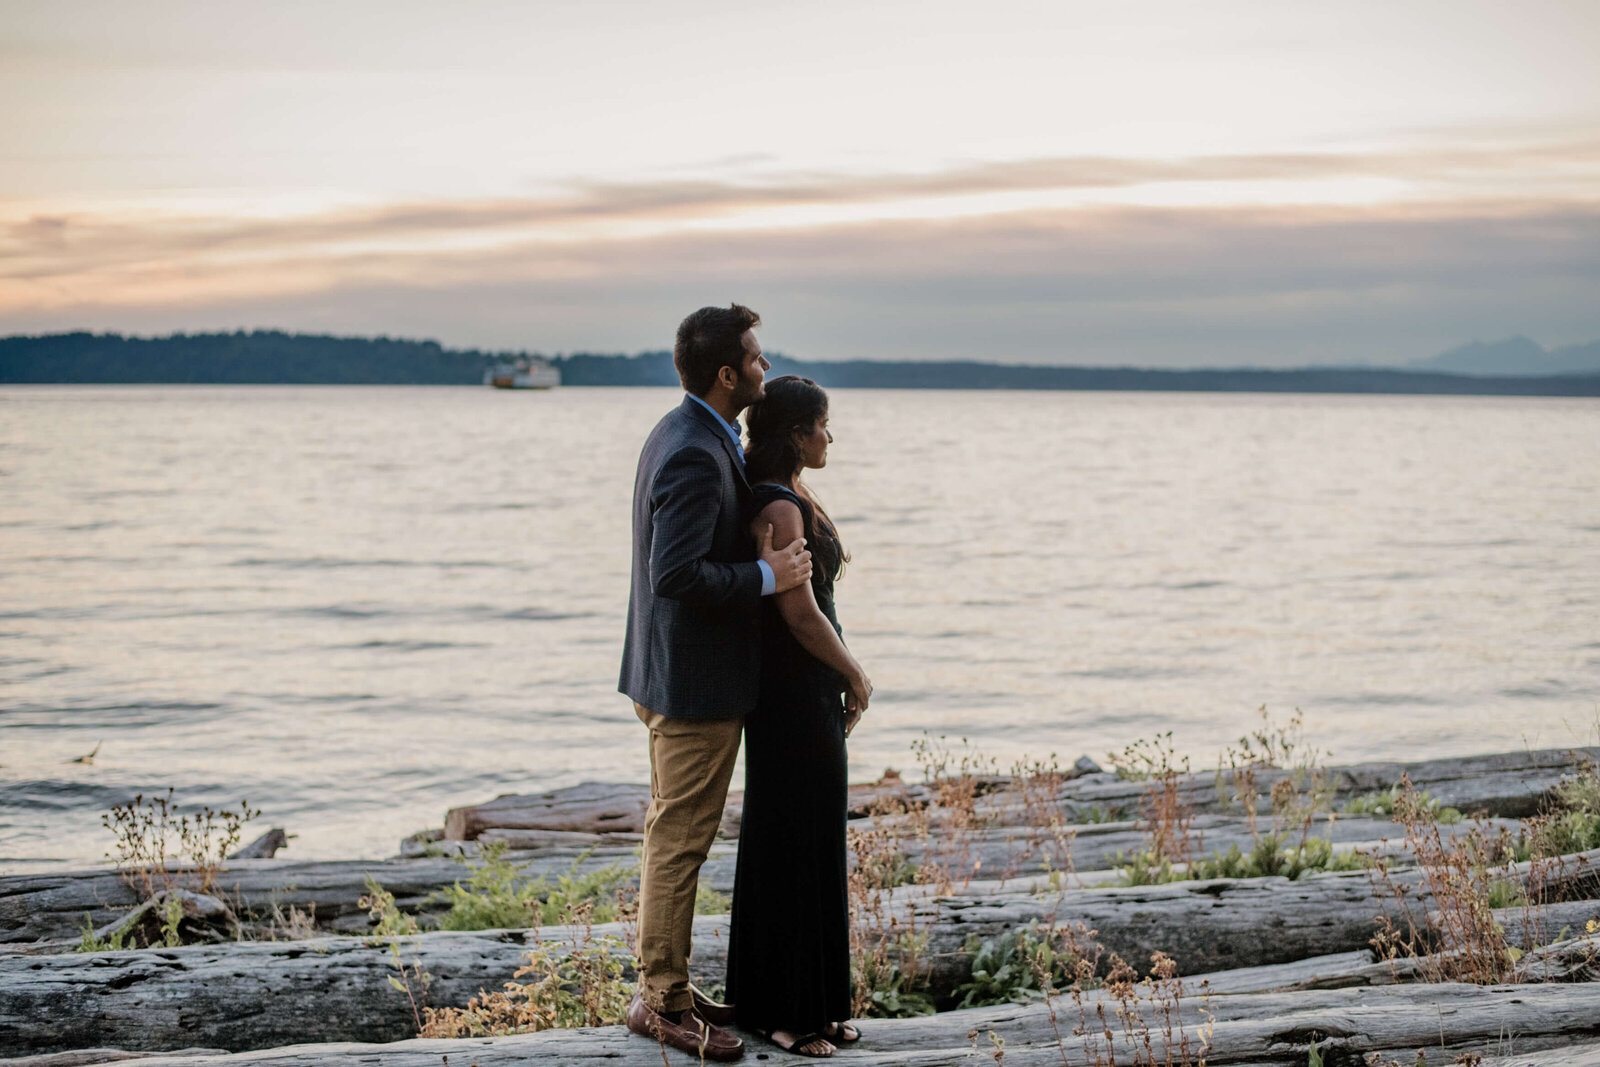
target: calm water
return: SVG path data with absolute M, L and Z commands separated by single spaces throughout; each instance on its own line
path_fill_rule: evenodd
M 642 389 L 510 394 L 475 388 L 15 387 L 0 389 L 0 870 L 101 858 L 109 842 L 98 815 L 134 793 L 175 787 L 180 800 L 218 805 L 245 798 L 297 836 L 288 856 L 391 855 L 403 834 L 440 823 L 447 806 L 592 779 L 647 781 L 643 731 L 615 687 L 628 579 L 629 495 L 638 444 L 677 393 Z M 850 748 L 854 777 L 915 768 L 908 746 L 924 732 L 968 737 L 997 757 L 1095 754 L 1167 728 L 1202 763 L 1254 722 L 1254 708 L 1303 709 L 1314 737 L 1339 758 L 1435 755 L 1593 740 L 1600 697 L 1600 406 L 1593 400 L 1215 395 L 838 391 L 833 404 L 834 465 L 813 478 L 856 558 L 839 587 L 841 620 L 879 691 Z M 92 765 L 70 762 L 100 745 Z

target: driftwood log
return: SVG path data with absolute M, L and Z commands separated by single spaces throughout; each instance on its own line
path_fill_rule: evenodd
M 249 844 L 230 854 L 227 858 L 231 860 L 272 858 L 278 850 L 287 846 L 290 837 L 282 827 L 269 829 Z
M 146 1049 L 197 1045 L 242 1049 L 308 1040 L 395 1040 L 415 1031 L 410 1002 L 387 987 L 396 967 L 387 942 L 356 938 L 321 938 L 298 942 L 242 943 L 114 953 L 0 957 L 0 1055 L 101 1045 Z M 969 936 L 985 939 L 1029 923 L 1084 924 L 1097 931 L 1095 940 L 1132 962 L 1142 963 L 1158 948 L 1175 958 L 1183 974 L 1231 971 L 1207 976 L 1219 991 L 1382 984 L 1398 976 L 1392 966 L 1358 959 L 1375 929 L 1375 916 L 1391 904 L 1377 897 L 1365 873 L 1312 876 L 1295 882 L 1278 879 L 1176 883 L 1139 889 L 1075 890 L 1048 897 L 1009 895 L 908 901 L 929 941 L 924 959 L 931 992 L 945 1000 L 970 975 Z M 433 976 L 429 1004 L 460 1006 L 481 989 L 498 989 L 520 965 L 530 937 L 570 944 L 575 932 L 557 928 L 531 934 L 527 931 L 439 932 L 394 939 L 405 966 L 419 964 Z M 698 918 L 692 967 L 697 982 L 720 983 L 726 963 L 726 917 Z M 1570 926 L 1600 912 L 1600 901 L 1581 901 L 1551 920 Z M 1514 941 L 1524 925 L 1522 908 L 1495 913 Z M 626 937 L 626 930 L 612 923 L 592 932 Z M 1396 880 L 1418 885 L 1417 872 L 1395 872 Z M 1586 885 L 1576 861 L 1568 886 Z M 1415 906 L 1426 906 L 1427 895 L 1418 889 Z
M 1188 988 L 1175 1015 L 1144 999 L 1136 1004 L 1132 1039 L 1119 1031 L 1114 1049 L 1117 1062 L 1132 1063 L 1147 1032 L 1156 1062 L 1181 1062 L 1181 1044 L 1186 1041 L 1193 1061 L 1203 1049 L 1207 1064 L 1304 1067 L 1313 1044 L 1326 1064 L 1362 1064 L 1371 1053 L 1410 1065 L 1424 1048 L 1429 1063 L 1448 1064 L 1460 1053 L 1478 1054 L 1499 1067 L 1593 1064 L 1600 1041 L 1600 984 L 1562 984 L 1486 987 L 1446 984 L 1202 996 Z M 662 1048 L 617 1026 L 486 1039 L 400 1041 L 390 1044 L 301 1044 L 234 1056 L 152 1057 L 141 1067 L 438 1067 L 444 1061 L 480 1067 L 520 1067 L 530 1061 L 634 1067 L 656 1067 L 664 1061 Z M 1092 1062 L 1074 1028 L 1080 1023 L 1077 1006 L 1065 998 L 1051 1006 L 1037 1003 L 972 1009 L 913 1019 L 868 1021 L 861 1043 L 838 1052 L 839 1063 L 889 1063 L 909 1067 L 976 1063 L 988 1058 L 990 1031 L 1003 1040 L 1006 1065 L 1027 1067 Z M 746 1033 L 747 1047 L 774 1065 L 803 1062 Z M 1090 994 L 1085 1003 L 1091 1021 L 1102 994 Z M 667 1063 L 693 1062 L 668 1052 Z
M 982 940 L 1030 923 L 1083 927 L 1096 932 L 1093 940 L 1129 961 L 1144 961 L 1157 949 L 1171 956 L 1183 975 L 1281 963 L 1364 948 L 1372 939 L 1380 913 L 1401 924 L 1410 916 L 1422 923 L 1432 899 L 1421 873 L 1413 869 L 1390 872 L 1393 884 L 1408 888 L 1405 906 L 1376 888 L 1369 872 L 1311 874 L 1294 881 L 1277 878 L 1177 882 L 1145 887 L 1073 890 L 1053 895 L 1002 895 L 908 900 L 902 908 L 901 926 L 912 925 L 928 935 L 928 968 L 934 989 L 949 989 L 965 979 L 970 963 L 961 946 L 971 934 Z M 1563 871 L 1544 878 L 1545 891 L 1553 897 L 1595 895 L 1600 849 L 1568 858 Z M 1527 914 L 1523 908 L 1506 909 L 1509 933 Z M 1527 880 L 1529 863 L 1514 867 L 1508 880 Z
M 335 932 L 365 932 L 371 925 L 366 912 L 357 905 L 370 875 L 394 895 L 399 908 L 424 918 L 441 913 L 445 905 L 434 895 L 444 888 L 467 879 L 468 869 L 454 859 L 428 857 L 402 860 L 322 862 L 269 860 L 229 861 L 216 880 L 215 892 L 229 902 L 237 915 L 271 916 L 274 906 L 284 913 L 291 907 L 312 913 L 319 928 Z M 141 903 L 137 894 L 111 869 L 0 877 L 0 952 L 60 948 L 63 941 L 78 942 L 86 921 L 99 930 Z M 515 858 L 530 878 L 563 875 L 575 867 L 586 872 L 617 864 L 630 868 L 637 862 L 633 849 L 587 850 L 558 848 Z M 702 881 L 723 893 L 732 891 L 735 845 L 724 843 L 717 845 L 702 872 Z
M 230 860 L 217 880 L 218 890 L 238 914 L 264 917 L 293 908 L 312 913 L 319 930 L 362 934 L 371 924 L 357 904 L 369 875 L 395 895 L 399 906 L 426 921 L 445 907 L 434 894 L 469 875 L 466 867 L 452 857 L 418 856 L 412 859 L 375 861 Z M 79 940 L 87 920 L 96 930 L 106 927 L 141 902 L 113 871 L 101 869 L 0 877 L 0 951 L 54 951 Z M 1068 865 L 1051 834 L 1028 828 L 993 827 L 958 836 L 909 837 L 902 842 L 909 863 L 937 862 L 986 880 L 1036 873 L 1047 860 L 1054 869 Z M 568 836 L 614 840 L 628 835 L 578 835 L 569 831 L 496 829 L 483 832 L 478 841 L 505 840 L 515 848 L 506 855 L 531 877 L 564 875 L 575 866 L 588 872 L 612 865 L 635 867 L 637 842 L 595 848 L 588 840 L 572 842 Z M 1087 875 L 1107 868 L 1122 853 L 1132 854 L 1146 846 L 1146 836 L 1132 821 L 1063 828 L 1072 834 L 1070 864 L 1091 882 L 1107 880 Z M 1386 837 L 1391 853 L 1400 847 L 1401 828 L 1381 817 L 1342 816 L 1316 822 L 1310 834 L 1341 846 L 1378 850 Z M 1251 838 L 1242 816 L 1198 815 L 1192 825 L 1197 855 L 1235 845 L 1248 849 Z M 725 895 L 733 889 L 736 842 L 717 842 L 701 872 L 702 882 Z M 477 842 L 456 843 L 471 861 L 478 849 Z M 1441 827 L 1446 837 L 1465 827 Z
M 1339 800 L 1389 789 L 1404 776 L 1444 804 L 1469 812 L 1512 818 L 1532 816 L 1556 784 L 1584 761 L 1600 762 L 1600 748 L 1565 748 L 1408 762 L 1378 762 L 1327 767 L 1322 774 Z M 450 809 L 442 832 L 414 835 L 411 848 L 434 840 L 471 841 L 490 830 L 552 831 L 590 835 L 582 843 L 596 843 L 610 833 L 641 834 L 649 793 L 645 784 L 590 783 L 561 790 L 529 795 L 506 794 L 486 803 Z M 1086 772 L 1095 765 L 1086 759 L 1060 775 L 1049 802 L 1059 807 L 1063 822 L 1080 823 L 1091 813 L 1137 815 L 1147 783 L 1122 780 L 1110 772 Z M 1008 776 L 980 776 L 974 783 L 979 814 L 1002 825 L 1019 825 L 1024 807 L 1041 803 L 1037 796 L 1027 803 Z M 914 806 L 929 804 L 936 793 L 928 785 L 887 777 L 877 783 L 851 786 L 851 817 L 869 816 L 876 801 L 892 799 Z M 1228 790 L 1218 790 L 1218 775 L 1206 772 L 1178 776 L 1181 798 L 1199 813 L 1229 807 Z M 1271 786 L 1296 772 L 1262 768 L 1255 773 L 1259 809 L 1269 813 Z M 743 794 L 731 792 L 723 820 L 723 836 L 736 836 Z
M 1389 789 L 1406 776 L 1418 790 L 1425 790 L 1441 803 L 1468 813 L 1521 819 L 1538 813 L 1556 785 L 1585 763 L 1600 762 L 1600 747 L 1573 747 L 1410 762 L 1375 762 L 1323 768 L 1323 775 L 1339 801 Z M 1146 783 L 1118 780 L 1113 774 L 1089 775 L 1064 785 L 1057 795 L 1073 812 L 1088 806 L 1136 813 Z M 1217 775 L 1208 772 L 1179 776 L 1180 795 L 1197 811 L 1217 810 L 1228 805 L 1217 789 Z M 1265 769 L 1256 771 L 1256 787 L 1260 809 L 1268 811 L 1271 786 L 1295 772 Z M 1008 802 L 999 795 L 989 803 L 1004 808 Z

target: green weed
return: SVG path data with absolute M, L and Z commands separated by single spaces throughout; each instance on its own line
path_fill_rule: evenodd
M 857 955 L 857 987 L 865 992 L 864 1002 L 855 1013 L 861 1017 L 901 1018 L 935 1014 L 935 1005 L 927 991 L 926 980 L 913 966 L 901 966 L 904 960 L 916 961 L 925 953 L 928 941 L 927 934 L 905 934 L 887 943 L 883 954 Z
M 1600 848 L 1600 767 L 1586 762 L 1575 776 L 1563 779 L 1555 788 L 1551 810 L 1527 822 L 1526 848 L 1527 858 L 1543 859 Z
M 81 940 L 75 951 L 82 953 L 121 951 L 130 946 L 124 944 L 125 931 L 120 929 L 113 931 L 108 939 L 101 939 L 96 937 L 91 917 L 86 913 L 84 917 L 84 925 Z
M 1400 785 L 1396 784 L 1386 791 L 1368 794 L 1348 800 L 1340 810 L 1345 814 L 1359 814 L 1390 817 L 1396 821 L 1396 805 L 1400 801 L 1403 791 Z M 1456 808 L 1444 806 L 1425 790 L 1413 790 L 1414 799 L 1410 800 L 1419 816 L 1431 817 L 1432 821 L 1446 825 L 1453 825 L 1462 822 L 1463 814 Z
M 608 922 L 617 918 L 616 905 L 608 899 L 620 884 L 632 876 L 636 870 L 618 863 L 582 874 L 579 869 L 590 853 L 586 852 L 576 858 L 568 872 L 557 877 L 553 885 L 546 875 L 528 879 L 523 869 L 505 858 L 505 843 L 495 843 L 485 847 L 476 861 L 470 864 L 467 886 L 458 882 L 436 895 L 449 904 L 449 911 L 439 920 L 439 929 L 461 931 L 555 924 L 579 906 L 590 903 L 593 922 Z
M 373 923 L 372 933 L 379 938 L 415 934 L 419 928 L 415 918 L 400 911 L 393 895 L 382 887 L 369 873 L 364 879 L 368 892 L 358 900 L 358 906 L 367 911 Z
M 626 947 L 616 936 L 591 937 L 585 922 L 571 924 L 584 930 L 570 947 L 539 946 L 526 955 L 524 965 L 515 972 L 514 980 L 505 983 L 502 991 L 472 997 L 465 1009 L 425 1009 L 418 1036 L 431 1038 L 491 1037 L 553 1029 L 606 1026 L 622 1022 L 636 986 L 624 980 Z
M 956 987 L 957 1009 L 1014 1002 L 1021 1003 L 1040 998 L 1057 989 L 1063 988 L 1074 979 L 1076 957 L 1055 949 L 1048 937 L 1041 939 L 1036 928 L 1029 927 L 1006 932 L 981 943 L 976 935 L 969 937 L 963 949 L 973 955 L 971 977 Z
M 716 890 L 703 881 L 698 884 L 695 905 L 695 915 L 724 915 L 730 913 L 732 901 L 730 897 Z
M 1223 878 L 1283 877 L 1292 881 L 1309 872 L 1360 870 L 1372 866 L 1371 859 L 1353 850 L 1337 851 L 1327 839 L 1310 838 L 1298 845 L 1287 845 L 1285 835 L 1273 833 L 1262 836 L 1247 852 L 1232 844 L 1226 852 L 1214 852 L 1189 864 L 1186 870 L 1175 870 L 1170 863 L 1148 851 L 1129 857 L 1118 855 L 1113 865 L 1121 871 L 1121 884 L 1129 886 L 1151 885 L 1178 881 Z

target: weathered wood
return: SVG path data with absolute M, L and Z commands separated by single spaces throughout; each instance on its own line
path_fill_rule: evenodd
M 1417 1048 L 1427 1048 L 1429 1063 L 1448 1064 L 1458 1053 L 1505 1054 L 1509 1034 L 1521 1055 L 1491 1062 L 1511 1066 L 1591 1063 L 1570 1053 L 1600 1039 L 1600 984 L 1481 987 L 1443 984 L 1211 996 L 1203 1003 L 1192 989 L 1184 998 L 1169 1036 L 1160 1010 L 1145 1000 L 1136 1005 L 1135 1037 L 1147 1030 L 1156 1062 L 1178 1062 L 1176 1046 L 1184 1036 L 1197 1054 L 1208 1026 L 1207 1064 L 1304 1067 L 1312 1043 L 1328 1064 L 1360 1064 L 1372 1052 L 1413 1063 Z M 302 1044 L 239 1055 L 151 1058 L 140 1067 L 437 1067 L 446 1061 L 483 1067 L 521 1067 L 531 1061 L 642 1067 L 694 1062 L 616 1026 L 482 1039 L 400 1041 L 390 1044 Z M 1003 1039 L 1007 1067 L 1061 1067 L 1063 1047 L 1073 1065 L 1086 1062 L 1082 1038 L 1073 1034 L 1079 1015 L 1071 1000 L 1057 1000 L 1053 1026 L 1050 1004 L 1002 1005 L 912 1019 L 866 1021 L 861 1044 L 842 1049 L 834 1058 L 839 1063 L 875 1063 L 914 1067 L 982 1062 L 988 1055 L 990 1030 Z M 775 1066 L 803 1062 L 746 1033 L 747 1048 Z M 1132 1063 L 1137 1046 L 1119 1033 L 1116 1062 Z M 1087 998 L 1090 1018 L 1103 993 Z M 1553 1050 L 1530 1060 L 1527 1053 Z
M 330 932 L 363 932 L 369 925 L 365 912 L 357 906 L 369 874 L 396 895 L 398 906 L 426 918 L 437 915 L 443 905 L 429 896 L 467 876 L 467 869 L 454 859 L 426 855 L 404 860 L 366 861 L 229 861 L 217 883 L 238 914 L 268 915 L 273 905 L 313 912 L 319 928 Z M 140 901 L 112 870 L 102 869 L 0 877 L 0 952 L 24 950 L 29 944 L 46 951 L 58 950 L 56 942 L 79 939 L 86 917 L 97 930 L 112 924 Z M 566 873 L 583 856 L 579 869 L 588 871 L 615 864 L 631 867 L 636 863 L 637 835 L 492 829 L 484 832 L 478 842 L 441 842 L 474 857 L 483 841 L 498 840 L 542 846 L 506 854 L 532 878 Z M 956 862 L 989 878 L 1035 872 L 1047 856 L 1057 868 L 1063 864 L 1052 843 L 1031 829 L 995 828 L 974 832 L 968 840 L 907 838 L 903 843 L 909 863 Z M 1077 827 L 1071 864 L 1083 873 L 1106 867 L 1121 852 L 1134 852 L 1146 845 L 1143 832 L 1128 822 Z M 1375 848 L 1377 839 L 1400 829 L 1385 820 L 1362 816 L 1317 822 L 1313 833 L 1342 846 L 1360 844 Z M 1238 816 L 1207 815 L 1196 817 L 1195 831 L 1207 850 L 1250 843 L 1246 822 Z M 700 874 L 703 882 L 720 893 L 732 893 L 736 842 L 717 842 Z M 616 845 L 593 847 L 592 841 L 619 841 Z
M 490 828 L 572 831 L 591 833 L 625 832 L 642 834 L 649 793 L 648 785 L 588 782 L 571 788 L 533 795 L 502 795 L 486 803 L 453 808 L 446 813 L 444 838 L 454 840 L 469 840 Z
M 1278 878 L 1178 882 L 1146 887 L 1073 890 L 1049 896 L 1015 895 L 909 900 L 897 910 L 903 924 L 912 924 L 929 935 L 928 965 L 935 988 L 950 988 L 963 979 L 968 962 L 960 948 L 968 934 L 986 939 L 1027 923 L 1083 924 L 1107 950 L 1131 961 L 1145 960 L 1157 949 L 1169 954 L 1184 974 L 1281 963 L 1364 948 L 1374 934 L 1380 913 L 1400 923 L 1407 913 L 1390 894 L 1376 891 L 1369 872 L 1309 874 L 1293 882 Z M 1594 895 L 1600 849 L 1567 858 L 1563 874 L 1544 879 L 1551 895 Z M 1391 871 L 1391 882 L 1407 888 L 1407 908 L 1420 922 L 1432 901 L 1422 874 L 1414 868 Z M 1525 881 L 1531 864 L 1520 864 L 1508 870 L 1508 881 Z
M 1600 747 L 1575 747 L 1409 762 L 1375 762 L 1327 767 L 1322 774 L 1339 801 L 1389 789 L 1407 775 L 1417 789 L 1427 791 L 1441 803 L 1471 814 L 1479 812 L 1501 817 L 1522 818 L 1535 814 L 1560 780 L 1588 762 L 1600 762 Z M 1064 785 L 1057 798 L 1073 816 L 1096 808 L 1136 815 L 1148 783 L 1118 780 L 1114 774 L 1089 775 Z M 1218 792 L 1216 773 L 1204 772 L 1178 776 L 1179 796 L 1197 812 L 1215 810 L 1229 806 Z M 1255 772 L 1259 808 L 1268 812 L 1271 787 L 1294 772 L 1263 768 Z M 1016 801 L 1002 791 L 980 799 L 979 813 L 993 812 L 1004 821 L 1007 807 L 1015 808 Z
M 311 1025 L 320 1039 L 393 1039 L 407 1032 L 409 1005 L 386 990 L 393 963 L 385 945 L 354 938 L 328 938 L 309 941 L 202 946 L 128 953 L 0 957 L 0 986 L 7 994 L 0 1016 L 0 1036 L 23 1026 L 25 1020 L 49 1020 L 56 1029 L 37 1031 L 49 1044 L 8 1051 L 87 1044 L 143 1048 L 162 1046 L 142 1041 L 244 1047 L 306 1039 Z M 969 935 L 983 940 L 1028 924 L 1086 925 L 1107 949 L 1140 964 L 1157 948 L 1169 953 L 1185 975 L 1263 967 L 1257 975 L 1232 975 L 1230 982 L 1279 985 L 1380 984 L 1386 979 L 1381 967 L 1318 976 L 1317 963 L 1307 975 L 1269 967 L 1365 949 L 1379 914 L 1393 904 L 1376 894 L 1365 871 L 1303 878 L 1178 883 L 1133 889 L 1072 890 L 1043 897 L 1021 894 L 905 900 L 898 909 L 929 937 L 923 963 L 933 994 L 945 1001 L 970 974 Z M 431 995 L 434 1004 L 462 1004 L 481 988 L 495 989 L 510 977 L 525 953 L 528 931 L 492 931 L 477 933 L 431 933 L 398 940 L 405 962 L 417 961 L 436 978 Z M 692 973 L 703 985 L 720 982 L 725 968 L 727 917 L 697 918 Z M 1396 871 L 1395 882 L 1412 886 L 1413 908 L 1426 908 L 1428 898 L 1417 872 Z M 1515 943 L 1522 908 L 1496 913 Z M 1594 902 L 1578 902 L 1562 922 L 1580 921 Z M 572 932 L 546 928 L 539 938 L 566 944 Z M 202 1019 L 222 1018 L 218 1028 L 196 1029 Z M 626 936 L 615 923 L 594 933 Z M 258 1007 L 270 995 L 273 1011 Z M 1569 863 L 1577 886 L 1579 864 Z
M 143 1051 L 203 1044 L 237 1051 L 298 1042 L 343 1040 L 394 1041 L 417 1032 L 409 999 L 389 987 L 387 978 L 398 975 L 388 940 L 333 936 L 299 941 L 196 945 L 170 949 L 0 958 L 0 1056 L 104 1045 Z M 499 990 L 522 963 L 532 941 L 571 946 L 579 931 L 557 927 L 534 931 L 435 932 L 392 939 L 406 968 L 419 966 L 433 976 L 426 996 L 429 1005 L 463 1005 L 481 990 Z M 727 917 L 706 917 L 695 920 L 694 977 L 703 984 L 721 983 L 725 969 Z M 626 935 L 619 923 L 593 928 L 593 937 Z
M 159 1056 L 165 1059 L 198 1056 L 228 1056 L 228 1050 L 196 1047 L 157 1052 L 134 1051 L 112 1048 L 91 1048 L 11 1058 L 0 1058 L 0 1067 L 89 1067 L 93 1065 Z
M 978 871 L 986 878 L 1028 873 L 1042 869 L 1104 870 L 1150 847 L 1147 833 L 1136 822 L 1060 826 L 1059 832 L 1067 838 L 1065 847 L 1050 830 L 1030 827 L 1000 827 L 961 831 L 937 828 L 925 838 L 911 835 L 911 823 L 881 820 L 863 824 L 898 830 L 908 835 L 898 842 L 909 863 L 920 866 L 931 863 L 950 867 L 957 873 Z M 1406 853 L 1404 828 L 1383 817 L 1341 815 L 1331 820 L 1325 816 L 1313 822 L 1305 839 L 1320 839 L 1346 850 L 1357 847 L 1374 854 L 1399 855 Z M 1273 830 L 1270 819 L 1260 820 L 1255 838 L 1243 816 L 1211 813 L 1196 816 L 1191 826 L 1192 855 L 1197 860 L 1233 847 L 1248 853 L 1258 838 Z M 1471 823 L 1439 826 L 1442 839 L 1448 841 L 1471 830 Z M 1503 828 L 1515 832 L 1517 825 L 1513 820 L 1492 819 L 1487 823 L 1491 831 Z M 1297 828 L 1284 834 L 1284 846 L 1300 844 L 1302 837 Z
M 1371 951 L 1364 949 L 1272 965 L 1240 968 L 1183 978 L 1185 988 L 1210 994 L 1232 994 L 1250 992 L 1279 992 L 1316 989 L 1332 989 L 1394 984 L 1411 976 L 1409 970 L 1375 960 Z
M 427 839 L 449 841 L 474 841 L 489 831 L 552 831 L 604 836 L 615 834 L 642 835 L 650 794 L 646 784 L 587 782 L 575 786 L 534 794 L 503 794 L 488 802 L 449 809 L 442 834 L 415 834 L 406 841 Z M 936 790 L 924 783 L 907 782 L 892 770 L 875 782 L 849 785 L 847 792 L 847 814 L 852 818 L 865 817 L 887 802 L 920 807 L 933 801 Z M 742 790 L 733 790 L 728 793 L 720 834 L 726 838 L 737 837 L 742 813 Z M 1086 757 L 1060 775 L 1063 782 L 1100 769 Z M 979 790 L 992 791 L 1005 788 L 1010 780 L 1006 776 L 989 775 L 977 782 Z
M 1100 872 L 1148 847 L 1148 834 L 1134 821 L 1059 827 L 1060 838 L 1049 829 L 1033 827 L 986 827 L 958 832 L 936 828 L 926 836 L 918 834 L 916 823 L 903 819 L 863 819 L 851 825 L 864 829 L 882 828 L 901 835 L 896 841 L 908 864 L 948 868 L 964 889 L 963 875 L 985 879 L 1021 877 L 1040 871 Z M 416 856 L 430 848 L 470 858 L 477 856 L 485 843 L 505 843 L 509 848 L 508 857 L 522 861 L 550 848 L 605 847 L 604 856 L 621 855 L 613 845 L 620 839 L 634 839 L 637 835 L 595 835 L 564 831 L 494 829 L 484 830 L 476 841 L 428 843 L 414 842 L 406 847 Z M 1384 817 L 1343 815 L 1315 820 L 1304 838 L 1325 840 L 1343 850 L 1358 848 L 1372 855 L 1403 856 L 1408 853 L 1403 828 Z M 1246 852 L 1256 843 L 1244 816 L 1211 813 L 1196 816 L 1190 829 L 1194 856 L 1199 859 L 1235 846 Z M 1441 837 L 1447 841 L 1471 830 L 1473 823 L 1440 826 Z M 713 863 L 708 877 L 719 890 L 731 875 Z M 1486 824 L 1491 831 L 1503 828 L 1515 832 L 1518 824 L 1513 820 L 1489 819 Z M 1284 834 L 1284 845 L 1299 844 L 1302 839 L 1297 829 Z M 1272 823 L 1261 819 L 1257 832 L 1261 837 L 1271 832 Z
M 1563 774 L 1572 772 L 1583 760 L 1600 761 L 1600 747 L 1530 751 L 1410 762 L 1373 762 L 1324 768 L 1324 777 L 1339 799 L 1389 789 L 1405 775 L 1447 806 L 1515 819 L 1533 814 Z M 487 830 L 564 831 L 599 835 L 642 832 L 649 793 L 647 785 L 591 782 L 539 794 L 506 794 L 485 803 L 454 808 L 447 812 L 443 840 L 474 840 Z M 1065 822 L 1076 823 L 1093 808 L 1136 815 L 1148 783 L 1122 780 L 1083 759 L 1057 776 L 1055 797 L 1042 805 L 1058 807 Z M 985 775 L 974 778 L 978 813 L 991 824 L 1018 826 L 1027 821 L 1028 809 L 1042 806 L 1037 783 L 1028 791 L 1030 802 L 1009 776 Z M 882 780 L 850 786 L 849 816 L 868 817 L 880 801 L 893 800 L 915 807 L 933 803 L 936 792 L 931 786 L 887 775 Z M 1179 776 L 1179 795 L 1198 813 L 1228 807 L 1212 771 Z M 1271 786 L 1296 772 L 1266 768 L 1255 771 L 1259 808 L 1268 812 Z M 721 829 L 724 837 L 737 837 L 742 793 L 730 792 Z
M 287 846 L 288 836 L 283 828 L 272 828 L 247 845 L 239 849 L 226 858 L 231 860 L 272 858 L 278 850 Z
M 1580 1040 L 1566 1045 L 1531 1051 L 1485 1055 L 1475 1067 L 1597 1067 L 1600 1063 L 1600 1041 L 1584 1041 Z M 1517 1045 L 1513 1039 L 1507 1045 Z
M 1580 899 L 1576 900 L 1559 900 L 1534 906 L 1518 905 L 1496 910 L 1493 914 L 1497 923 L 1503 928 L 1508 945 L 1519 948 L 1530 948 L 1585 933 L 1586 922 L 1600 920 L 1600 900 Z
M 1514 975 L 1516 982 L 1600 982 L 1600 933 L 1591 933 L 1569 938 L 1552 944 L 1542 945 L 1530 951 L 1518 961 Z
M 369 875 L 394 894 L 399 908 L 426 918 L 437 916 L 445 906 L 434 894 L 468 876 L 468 869 L 454 859 L 426 857 L 404 860 L 314 862 L 274 860 L 229 861 L 217 878 L 216 890 L 241 917 L 270 915 L 273 906 L 313 911 L 319 929 L 362 933 L 371 926 L 366 913 L 358 904 Z M 111 869 L 102 869 L 0 877 L 0 952 L 27 950 L 28 946 L 56 950 L 55 942 L 78 942 L 86 920 L 95 928 L 105 927 L 141 903 L 135 892 Z M 587 873 L 616 863 L 628 868 L 637 863 L 633 848 L 604 850 L 550 849 L 531 856 L 514 857 L 530 878 L 562 875 L 575 867 Z M 719 842 L 702 870 L 702 882 L 723 893 L 732 891 L 736 845 Z

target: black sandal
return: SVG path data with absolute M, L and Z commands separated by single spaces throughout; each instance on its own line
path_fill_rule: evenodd
M 825 1039 L 838 1046 L 853 1044 L 861 1039 L 860 1029 L 848 1021 L 827 1024 L 834 1029 L 832 1033 L 824 1031 L 822 1035 Z M 848 1036 L 847 1030 L 853 1032 L 855 1036 Z
M 806 1051 L 801 1047 L 816 1041 L 823 1041 L 833 1044 L 835 1040 L 818 1031 L 797 1036 L 791 1045 L 785 1046 L 773 1037 L 774 1030 L 758 1030 L 754 1031 L 760 1036 L 782 1050 L 800 1056 L 812 1058 L 827 1058 L 832 1056 L 834 1052 L 812 1052 Z

